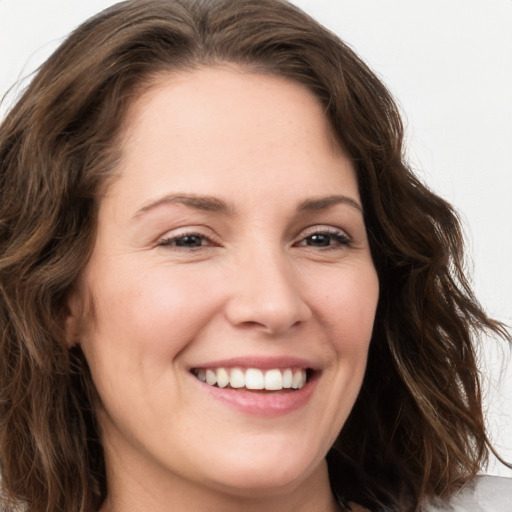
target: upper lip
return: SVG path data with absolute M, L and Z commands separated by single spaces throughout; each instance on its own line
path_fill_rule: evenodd
M 244 356 L 205 362 L 196 364 L 189 368 L 191 369 L 203 368 L 203 369 L 224 367 L 225 368 L 243 368 L 272 369 L 299 368 L 316 370 L 320 369 L 320 365 L 312 360 L 290 356 L 269 357 L 257 356 Z

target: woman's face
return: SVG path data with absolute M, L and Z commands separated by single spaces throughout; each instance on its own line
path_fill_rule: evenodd
M 306 88 L 284 79 L 220 66 L 167 76 L 136 102 L 129 113 L 118 177 L 101 201 L 96 244 L 82 279 L 94 302 L 94 324 L 78 335 L 100 397 L 98 408 L 110 482 L 124 479 L 126 487 L 141 485 L 148 489 L 161 482 L 251 496 L 304 486 L 326 468 L 323 460 L 350 412 L 362 383 L 378 296 L 378 281 L 370 254 L 354 169 L 349 159 L 334 143 L 321 105 Z M 72 300 L 72 309 L 78 319 L 80 300 Z

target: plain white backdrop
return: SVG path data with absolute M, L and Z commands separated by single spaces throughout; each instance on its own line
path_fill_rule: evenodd
M 401 107 L 406 125 L 409 160 L 416 172 L 432 189 L 455 205 L 464 220 L 476 292 L 482 304 L 493 317 L 512 325 L 512 0 L 385 0 L 295 0 L 294 2 L 336 33 L 360 55 L 388 86 Z M 16 82 L 0 108 L 1 119 L 27 81 L 19 81 L 32 73 L 56 47 L 64 36 L 89 16 L 116 2 L 105 0 L 0 0 L 0 97 Z M 491 339 L 481 340 L 481 366 L 484 377 L 484 390 L 489 429 L 497 449 L 507 460 L 512 461 L 512 355 L 509 349 Z M 512 476 L 512 472 L 492 460 L 487 473 Z

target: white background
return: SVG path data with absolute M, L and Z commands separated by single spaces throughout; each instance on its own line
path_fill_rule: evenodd
M 463 217 L 469 245 L 476 292 L 485 308 L 500 320 L 512 325 L 512 0 L 294 0 L 297 4 L 335 32 L 355 49 L 388 86 L 400 103 L 406 122 L 409 158 L 415 170 L 428 185 L 455 205 Z M 102 0 L 0 0 L 0 95 L 20 79 L 30 74 L 50 53 L 67 33 L 86 18 L 114 2 Z M 509 349 L 493 340 L 482 340 L 482 366 L 489 428 L 496 447 L 505 458 L 512 462 L 512 359 Z M 488 473 L 512 476 L 512 472 L 491 460 Z M 4 101 L 0 114 L 4 114 L 21 87 L 18 83 Z

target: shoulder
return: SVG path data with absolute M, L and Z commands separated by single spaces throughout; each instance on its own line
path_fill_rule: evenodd
M 447 504 L 431 504 L 423 509 L 426 512 L 510 512 L 512 509 L 512 478 L 491 476 L 478 476 L 461 489 Z

